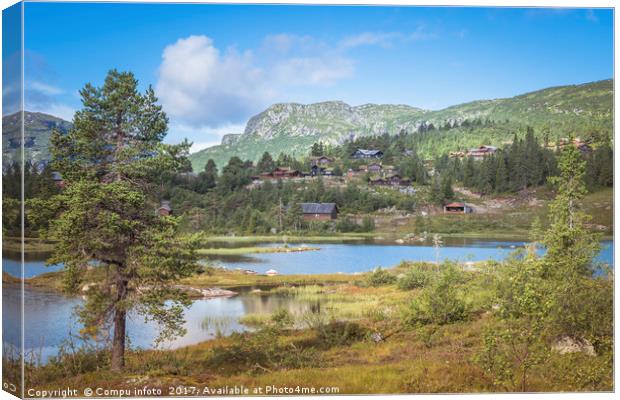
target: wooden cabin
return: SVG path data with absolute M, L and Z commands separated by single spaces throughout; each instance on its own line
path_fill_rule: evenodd
M 172 214 L 172 209 L 170 205 L 170 201 L 165 200 L 161 202 L 161 206 L 159 207 L 157 211 L 160 216 L 168 216 Z
M 461 202 L 451 202 L 453 203 L 449 203 L 444 206 L 444 213 L 451 214 L 465 214 L 472 213 L 473 209 L 465 203 Z
M 497 147 L 491 146 L 483 145 L 479 147 L 474 149 L 470 149 L 467 154 L 467 156 L 472 157 L 477 160 L 480 160 L 487 156 L 491 155 L 497 152 Z
M 351 154 L 351 158 L 356 159 L 361 159 L 374 158 L 379 159 L 383 157 L 383 152 L 379 150 L 358 149 L 358 150 Z
M 335 203 L 301 203 L 303 218 L 306 221 L 325 221 L 334 220 L 337 219 L 338 209 Z
M 288 167 L 276 167 L 272 172 L 266 173 L 260 173 L 260 179 L 287 179 L 301 177 L 302 175 L 300 171 L 292 169 Z
M 326 166 L 333 162 L 333 159 L 329 157 L 322 155 L 324 156 L 312 157 L 310 158 L 310 162 L 311 166 Z

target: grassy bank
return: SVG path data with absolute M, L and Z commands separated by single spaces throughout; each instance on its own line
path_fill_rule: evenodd
M 197 274 L 189 278 L 181 280 L 178 284 L 199 288 L 205 288 L 218 287 L 228 289 L 251 287 L 265 287 L 319 285 L 341 283 L 346 283 L 355 279 L 354 275 L 339 274 L 285 275 L 268 276 L 264 275 L 249 275 L 239 271 L 232 271 L 220 269 L 209 269 L 208 272 Z M 63 291 L 63 283 L 64 271 L 57 271 L 39 275 L 25 280 L 26 284 L 34 287 L 59 291 Z M 104 271 L 98 268 L 93 268 L 86 271 L 82 279 L 83 284 L 97 282 L 103 279 Z
M 184 279 L 179 283 L 197 287 L 218 287 L 231 289 L 243 287 L 272 287 L 293 285 L 294 286 L 306 285 L 329 284 L 348 282 L 354 278 L 350 275 L 343 274 L 281 275 L 272 276 L 260 275 L 249 275 L 239 271 L 216 270 L 212 273 L 196 275 L 190 278 Z
M 520 382 L 500 382 L 476 360 L 485 347 L 484 334 L 500 323 L 499 312 L 494 307 L 494 278 L 497 265 L 480 265 L 479 271 L 460 271 L 452 285 L 467 305 L 467 315 L 451 323 L 414 325 L 406 322 L 413 302 L 423 297 L 425 288 L 403 288 L 398 277 L 415 267 L 430 274 L 440 274 L 440 268 L 427 264 L 403 264 L 383 273 L 341 276 L 342 282 L 333 282 L 331 276 L 314 276 L 318 284 L 292 288 L 288 283 L 298 278 L 289 277 L 274 287 L 251 295 L 260 296 L 272 295 L 290 296 L 307 303 L 320 303 L 320 310 L 302 312 L 280 310 L 270 314 L 249 314 L 241 321 L 256 327 L 254 332 L 223 337 L 174 350 L 141 350 L 128 352 L 126 372 L 118 373 L 108 370 L 106 353 L 68 355 L 57 363 L 37 368 L 26 367 L 27 386 L 41 389 L 97 387 L 115 389 L 149 386 L 163 389 L 163 395 L 184 396 L 197 394 L 193 392 L 168 392 L 168 387 L 189 386 L 188 390 L 240 385 L 250 388 L 267 387 L 336 387 L 339 394 L 386 393 L 466 393 L 520 391 Z M 527 391 L 608 391 L 613 389 L 611 354 L 604 351 L 595 356 L 550 352 L 544 363 L 531 365 L 528 376 Z M 226 275 L 238 285 L 259 277 L 216 273 L 211 279 L 222 280 Z M 99 364 L 92 361 L 98 356 Z
M 53 250 L 55 245 L 55 241 L 49 241 L 44 239 L 36 238 L 24 238 L 24 252 L 49 252 Z M 3 250 L 7 250 L 17 252 L 21 252 L 22 248 L 21 238 L 17 237 L 4 236 L 2 243 Z
M 528 197 L 519 200 L 518 196 L 491 198 L 473 198 L 465 199 L 468 203 L 486 211 L 463 215 L 446 215 L 437 210 L 435 214 L 431 214 L 424 217 L 402 219 L 399 224 L 387 223 L 377 229 L 374 235 L 389 238 L 399 238 L 407 234 L 425 232 L 450 237 L 515 240 L 524 241 L 529 240 L 529 235 L 533 222 L 538 219 L 544 227 L 549 224 L 548 205 L 555 195 L 546 188 L 539 188 Z M 584 213 L 593 216 L 589 226 L 593 230 L 601 233 L 605 239 L 611 239 L 613 235 L 613 189 L 608 188 L 587 194 L 581 202 Z

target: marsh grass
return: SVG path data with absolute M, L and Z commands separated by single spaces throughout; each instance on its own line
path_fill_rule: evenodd
M 351 284 L 352 279 L 364 279 L 365 275 L 340 277 L 347 278 L 340 282 L 320 281 L 301 286 L 285 283 L 252 295 L 258 296 L 271 295 L 292 297 L 309 305 L 294 312 L 278 310 L 269 313 L 247 315 L 240 321 L 254 328 L 249 332 L 232 334 L 176 350 L 130 350 L 127 355 L 127 370 L 122 373 L 113 373 L 104 366 L 99 370 L 93 370 L 86 361 L 77 373 L 57 365 L 33 372 L 31 382 L 33 387 L 51 387 L 68 384 L 74 387 L 117 387 L 136 383 L 163 386 L 182 382 L 194 385 L 297 386 L 333 386 L 339 388 L 340 394 L 373 393 L 475 393 L 514 390 L 498 384 L 476 361 L 476 356 L 484 350 L 484 333 L 491 327 L 501 327 L 501 322 L 493 308 L 503 264 L 481 263 L 469 270 L 454 264 L 449 281 L 450 287 L 459 299 L 468 305 L 467 317 L 443 320 L 436 324 L 432 318 L 410 326 L 403 317 L 412 302 L 422 299 L 437 277 L 445 273 L 446 265 L 403 263 L 387 271 L 397 277 L 413 268 L 432 271 L 430 285 L 403 290 L 395 284 L 362 287 Z M 611 347 L 595 356 L 552 354 L 546 363 L 532 367 L 528 391 L 588 391 L 613 390 L 613 354 Z M 218 276 L 244 279 L 240 274 L 226 273 Z
M 223 316 L 219 316 L 215 317 L 211 316 L 205 318 L 201 323 L 201 327 L 205 330 L 213 330 L 215 337 L 220 338 L 228 334 L 230 328 L 234 321 L 233 317 Z

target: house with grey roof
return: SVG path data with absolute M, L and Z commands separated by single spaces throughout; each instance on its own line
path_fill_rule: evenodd
M 379 150 L 358 149 L 358 150 L 351 154 L 351 158 L 356 159 L 361 159 L 374 158 L 379 159 L 383 157 L 383 151 Z
M 335 203 L 300 203 L 302 210 L 303 215 L 303 219 L 307 221 L 325 221 L 337 219 L 338 209 Z

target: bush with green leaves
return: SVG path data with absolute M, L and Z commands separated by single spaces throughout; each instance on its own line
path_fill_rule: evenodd
M 456 268 L 456 266 L 450 263 L 446 263 L 442 265 L 443 271 L 427 286 L 417 298 L 412 301 L 405 314 L 405 320 L 407 324 L 417 326 L 421 325 L 434 324 L 441 325 L 455 322 L 465 320 L 469 317 L 469 306 L 463 299 L 458 287 L 464 280 L 463 273 Z
M 271 316 L 271 322 L 275 324 L 275 326 L 282 328 L 288 326 L 292 325 L 295 321 L 293 316 L 284 308 L 280 308 L 274 312 Z
M 395 275 L 392 274 L 386 270 L 379 267 L 370 273 L 365 279 L 364 284 L 369 287 L 376 287 L 390 285 L 395 283 L 397 279 Z
M 410 290 L 424 287 L 428 285 L 432 278 L 432 272 L 423 266 L 416 265 L 412 267 L 399 278 L 397 283 L 400 290 Z

